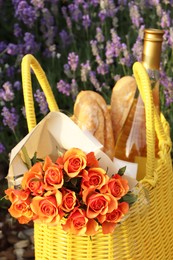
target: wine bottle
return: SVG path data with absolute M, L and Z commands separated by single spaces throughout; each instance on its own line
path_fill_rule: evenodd
M 132 171 L 136 169 L 137 173 L 137 180 L 143 179 L 145 175 L 147 146 L 146 143 L 146 130 L 145 109 L 144 104 L 140 95 L 137 89 L 131 106 L 128 115 L 116 141 L 115 148 L 115 161 L 118 161 L 119 166 L 126 165 L 130 166 L 130 170 Z M 157 29 L 145 29 L 144 32 L 143 45 L 142 58 L 142 62 L 148 73 L 151 81 L 152 90 L 154 103 L 156 108 L 159 114 L 160 107 L 159 109 L 159 70 L 160 66 L 161 50 L 164 31 Z M 155 155 L 157 159 L 158 143 L 156 139 Z

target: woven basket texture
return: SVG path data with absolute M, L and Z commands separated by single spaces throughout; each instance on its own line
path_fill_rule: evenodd
M 113 234 L 103 235 L 101 231 L 93 237 L 83 236 L 77 236 L 65 233 L 62 229 L 61 225 L 55 226 L 49 226 L 45 224 L 34 224 L 35 254 L 36 260 L 123 260 L 173 260 L 173 177 L 172 162 L 170 154 L 171 146 L 169 126 L 163 115 L 159 117 L 155 115 L 151 97 L 145 93 L 148 91 L 140 89 L 146 108 L 147 143 L 147 168 L 146 176 L 143 180 L 139 182 L 139 190 L 138 199 L 130 209 L 129 215 L 121 224 L 117 226 Z M 35 73 L 46 96 L 51 111 L 57 111 L 58 107 L 51 91 L 45 75 L 37 61 L 32 55 L 27 55 L 23 58 L 22 65 L 22 76 L 24 92 L 24 98 L 26 109 L 26 113 L 29 132 L 36 125 L 31 83 L 30 66 Z M 156 163 L 153 153 L 155 129 L 159 143 L 159 158 Z M 138 67 L 134 68 L 137 82 L 140 85 L 145 85 L 139 81 L 141 80 L 138 74 Z

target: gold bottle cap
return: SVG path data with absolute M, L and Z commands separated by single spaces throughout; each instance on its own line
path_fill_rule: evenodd
M 159 29 L 148 28 L 150 29 L 144 29 L 144 38 L 143 49 L 142 58 L 142 62 L 146 68 L 147 69 L 154 69 L 159 70 L 160 64 L 161 51 L 163 38 L 164 31 Z

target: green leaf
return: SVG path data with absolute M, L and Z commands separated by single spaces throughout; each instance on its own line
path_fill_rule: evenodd
M 32 165 L 34 165 L 37 161 L 37 152 L 35 152 L 33 158 L 32 156 L 31 161 Z
M 127 194 L 122 197 L 124 198 L 121 198 L 121 202 L 126 202 L 130 204 L 130 205 L 134 203 L 135 201 L 136 203 L 137 197 L 138 196 L 130 192 L 127 193 Z
M 126 170 L 126 166 L 125 166 L 121 168 L 120 168 L 118 172 L 119 175 L 122 176 L 123 176 Z

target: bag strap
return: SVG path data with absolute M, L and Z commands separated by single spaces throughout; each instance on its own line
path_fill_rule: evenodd
M 38 62 L 34 57 L 33 55 L 29 54 L 28 54 L 23 57 L 21 65 L 22 77 L 23 93 L 26 112 L 26 116 L 28 128 L 29 133 L 36 125 L 36 116 L 35 112 L 33 94 L 31 80 L 31 68 L 35 74 L 40 85 L 46 97 L 46 98 L 50 111 L 58 111 L 59 109 L 55 99 L 53 93 L 46 76 L 45 73 Z
M 155 148 L 155 131 L 159 142 L 160 154 L 159 152 L 160 157 L 167 156 L 166 154 L 171 151 L 172 142 L 171 141 L 169 131 L 169 126 L 165 120 L 163 115 L 159 116 L 154 105 L 151 83 L 147 72 L 143 65 L 139 62 L 135 62 L 133 66 L 133 71 L 141 97 L 142 97 L 145 106 L 146 122 L 146 131 L 147 153 L 146 175 L 142 181 L 143 182 L 148 182 L 151 186 L 155 186 L 158 177 L 155 171 L 156 167 Z

